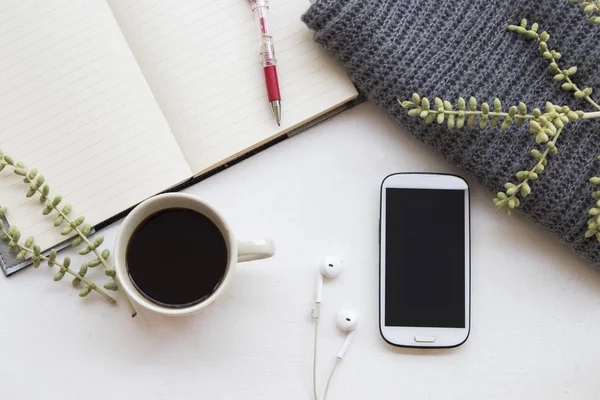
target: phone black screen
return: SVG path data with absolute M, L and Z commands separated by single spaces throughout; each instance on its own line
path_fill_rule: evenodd
M 456 190 L 386 188 L 385 240 L 385 326 L 465 328 L 465 305 L 465 190 Z

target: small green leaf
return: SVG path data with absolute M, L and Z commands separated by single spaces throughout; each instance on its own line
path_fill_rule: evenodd
M 71 263 L 71 259 L 69 257 L 65 257 L 65 259 L 63 261 L 63 265 L 65 268 L 69 268 Z
M 417 108 L 409 110 L 407 114 L 411 117 L 415 117 L 419 115 L 421 111 L 419 108 Z
M 97 248 L 102 245 L 103 241 L 104 243 L 104 237 L 102 236 L 100 236 L 96 238 L 93 243 L 94 247 Z
M 73 230 L 73 226 L 72 228 L 70 225 L 66 225 L 61 232 L 61 235 L 65 236 L 70 234 Z
M 92 260 L 86 264 L 91 268 L 93 268 L 99 266 L 101 264 L 101 260 L 99 258 L 95 258 L 97 259 Z
M 583 91 L 577 90 L 579 91 L 575 91 L 574 96 L 578 99 L 582 99 L 587 96 L 586 95 Z
M 527 182 L 523 182 L 521 186 L 520 191 L 521 196 L 525 197 L 527 196 L 531 193 L 531 189 Z
M 542 128 L 538 122 L 532 120 L 531 122 L 530 120 L 530 132 L 532 133 L 536 133 L 542 131 Z
M 420 97 L 417 93 L 413 93 L 412 96 L 412 100 L 415 105 L 420 105 Z
M 61 196 L 57 196 L 53 199 L 52 203 L 54 207 L 58 206 L 62 200 L 62 197 Z
M 589 180 L 589 182 L 595 185 L 600 185 L 600 177 L 591 177 Z
M 83 239 L 79 237 L 77 237 L 71 242 L 71 246 L 74 247 L 76 247 L 80 245 L 83 241 Z
M 540 41 L 543 42 L 547 42 L 549 39 L 550 35 L 545 31 L 540 34 Z
M 12 166 L 14 165 L 14 161 L 12 157 L 8 155 L 5 154 L 4 156 L 4 160 L 7 164 Z
M 7 207 L 0 207 L 0 216 L 4 216 L 5 215 L 7 211 Z
M 50 191 L 50 189 L 48 185 L 46 183 L 42 188 L 42 193 L 44 196 L 48 196 Z
M 79 294 L 80 297 L 86 297 L 91 291 L 91 290 L 90 286 L 87 286 L 81 290 Z
M 92 250 L 89 246 L 83 247 L 85 248 L 80 249 L 78 253 L 81 255 L 85 255 L 89 254 Z
M 55 261 L 57 257 L 57 253 L 55 249 L 52 249 L 49 254 L 48 259 L 48 266 L 51 267 L 55 265 Z
M 65 275 L 65 272 L 60 271 L 54 276 L 53 280 L 55 281 L 59 281 L 62 280 Z
M 439 112 L 441 113 L 438 113 L 437 118 L 437 123 L 441 125 L 444 121 L 445 119 L 445 114 L 443 112 Z
M 26 171 L 22 168 L 15 168 L 14 171 L 15 174 L 21 176 L 26 176 Z
M 83 277 L 87 274 L 88 269 L 88 265 L 87 264 L 83 264 L 80 268 L 78 274 Z
M 63 214 L 67 216 L 69 215 L 72 210 L 72 206 L 69 204 L 67 204 L 63 207 L 62 212 Z
M 16 257 L 16 261 L 21 262 L 24 260 L 27 253 L 25 250 L 21 250 L 17 255 Z
M 116 271 L 113 269 L 106 269 L 105 271 L 105 275 L 110 277 L 114 277 L 116 275 Z
M 454 115 L 448 115 L 447 125 L 448 129 L 453 129 L 455 126 L 455 120 Z
M 547 134 L 543 132 L 539 132 L 536 136 L 535 141 L 536 139 L 536 143 L 541 144 L 548 142 L 548 138 L 549 139 Z
M 109 249 L 105 249 L 102 253 L 101 255 L 104 260 L 107 260 L 110 256 L 110 251 Z
M 59 227 L 64 221 L 64 220 L 63 216 L 59 214 L 56 219 L 55 218 L 54 225 L 55 227 Z
M 38 246 L 37 244 L 33 246 L 33 248 L 34 256 L 35 256 L 39 257 L 41 253 L 41 249 L 39 245 Z
M 45 177 L 43 175 L 39 175 L 37 178 L 36 182 L 36 186 L 37 188 L 41 187 L 44 183 L 45 181 Z
M 517 189 L 516 187 L 512 187 L 506 190 L 508 191 L 506 192 L 509 196 L 513 196 L 517 193 Z
M 27 176 L 27 177 L 30 181 L 34 180 L 38 173 L 38 170 L 35 168 L 31 170 Z
M 577 121 L 579 118 L 578 114 L 577 113 L 572 111 L 568 111 L 567 114 L 567 116 L 571 122 Z
M 116 283 L 112 282 L 111 282 L 104 284 L 104 288 L 107 290 L 115 291 L 117 290 L 117 286 Z
M 587 230 L 584 237 L 589 238 L 595 235 L 596 233 L 596 231 L 594 230 Z
M 77 277 L 75 277 L 72 282 L 72 285 L 73 287 L 77 287 L 81 282 L 81 280 Z
M 529 174 L 529 172 L 527 171 L 518 171 L 515 175 L 516 178 L 520 181 L 521 181 L 528 178 Z
M 571 83 L 565 82 L 567 83 L 563 83 L 561 87 L 564 91 L 569 91 L 573 89 L 573 85 Z
M 73 220 L 73 225 L 78 226 L 79 226 L 85 221 L 85 217 L 84 216 L 80 216 L 76 218 L 74 222 Z
M 599 215 L 600 211 L 598 208 L 593 208 L 588 211 L 588 214 L 593 216 L 598 215 Z

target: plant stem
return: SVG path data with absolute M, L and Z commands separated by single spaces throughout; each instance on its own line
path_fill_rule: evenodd
M 589 112 L 585 113 L 582 119 L 591 119 L 600 118 L 600 111 L 595 111 L 597 112 Z
M 78 227 L 73 224 L 71 219 L 65 214 L 56 206 L 54 206 L 49 200 L 48 204 L 51 204 L 55 211 L 59 213 L 64 219 L 67 224 L 71 226 L 84 243 L 91 247 L 94 254 L 99 259 L 105 270 L 111 269 L 107 262 L 93 245 L 89 239 L 80 231 Z M 123 297 L 126 299 L 132 318 L 136 316 L 137 312 L 128 297 L 124 293 Z M 119 290 L 120 285 L 115 275 L 111 277 L 111 278 Z M 37 191 L 41 193 L 39 189 Z
M 82 276 L 68 267 L 66 267 L 55 260 L 56 261 L 50 261 L 49 257 L 43 255 L 39 255 L 41 259 L 47 262 L 52 262 L 55 265 L 64 270 L 71 275 L 77 278 L 88 285 L 94 291 L 103 297 L 107 301 L 113 304 L 116 303 L 115 299 L 99 288 L 92 282 L 83 276 Z M 35 254 L 33 250 L 20 244 L 21 243 L 16 242 L 16 245 L 22 250 L 31 254 Z M 14 241 L 13 237 L 9 233 L 5 228 L 2 228 L 2 232 L 12 241 Z
M 94 254 L 99 259 L 105 270 L 110 269 L 110 267 L 100 253 L 94 247 L 87 237 L 80 231 L 78 227 L 74 225 L 72 220 L 56 206 L 52 202 L 50 194 L 47 195 L 48 201 L 45 203 L 50 206 L 61 216 L 62 216 L 66 223 L 71 226 L 84 243 L 91 247 Z M 134 307 L 129 298 L 125 295 L 123 295 L 128 305 L 132 317 L 136 317 L 137 312 Z M 115 275 L 111 277 L 111 278 L 119 290 L 120 285 Z M 25 170 L 27 173 L 24 178 L 30 184 L 34 184 L 34 182 L 28 178 L 28 174 L 29 170 Z M 36 191 L 42 195 L 43 195 L 42 190 L 36 186 Z
M 462 111 L 451 110 L 445 110 L 429 109 L 428 112 L 437 115 L 443 113 L 447 115 L 457 115 Z M 600 111 L 595 111 L 593 112 L 585 112 L 583 116 L 579 119 L 595 119 L 600 118 Z M 491 111 L 485 115 L 492 117 L 507 117 L 510 115 L 508 113 L 500 112 L 493 112 Z M 533 115 L 528 114 L 524 115 L 520 114 L 516 114 L 511 118 L 516 119 L 536 119 Z M 475 111 L 463 110 L 464 116 L 475 115 L 480 116 L 485 114 L 481 111 Z M 416 106 L 415 104 L 415 108 L 425 111 L 421 106 Z M 566 113 L 560 112 L 561 115 Z
M 580 90 L 576 84 L 571 80 L 569 76 L 566 72 L 566 70 L 561 70 L 563 69 L 559 67 L 558 66 L 559 72 L 565 76 L 565 81 L 572 85 L 573 89 L 571 89 L 575 92 L 580 91 Z M 600 105 L 597 104 L 590 96 L 586 94 L 583 98 L 595 108 L 600 111 Z M 548 51 L 551 55 L 551 62 L 554 62 L 557 66 L 558 64 L 558 60 L 553 56 L 552 51 L 548 50 Z M 539 34 L 536 39 L 537 41 L 541 43 L 541 38 L 540 40 Z
M 470 111 L 466 110 L 462 111 L 438 110 L 430 109 L 428 113 L 432 113 L 436 114 L 442 113 L 450 115 L 457 115 L 461 112 L 463 112 L 465 116 L 472 115 L 484 115 L 483 111 Z M 493 117 L 508 117 L 509 115 L 508 113 L 500 112 L 493 112 L 491 111 L 485 115 Z M 533 119 L 536 118 L 532 115 L 526 115 L 516 114 L 511 118 L 518 119 Z M 424 110 L 420 106 L 418 108 Z
M 538 161 L 534 166 L 534 167 L 530 169 L 529 173 L 535 172 L 537 167 L 542 164 L 546 159 L 549 153 L 550 149 L 546 147 L 546 149 L 542 154 L 542 155 Z M 558 129 L 554 137 L 553 137 L 551 141 L 554 145 L 555 144 L 562 131 L 562 127 Z M 531 179 L 527 178 L 526 178 L 517 185 L 516 184 L 517 192 L 518 193 L 520 188 L 523 184 L 528 182 Z

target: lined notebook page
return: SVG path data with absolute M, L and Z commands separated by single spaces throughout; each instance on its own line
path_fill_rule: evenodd
M 275 40 L 283 108 L 282 127 L 278 127 L 269 108 L 262 69 L 259 60 L 259 37 L 248 0 L 108 0 L 121 27 L 193 171 L 198 174 L 224 162 L 234 156 L 288 131 L 356 97 L 357 93 L 353 85 L 337 65 L 313 42 L 311 33 L 299 19 L 309 6 L 308 0 L 270 0 L 270 28 Z
M 108 5 L 102 0 L 9 0 L 0 4 L 0 146 L 6 153 L 43 172 L 55 195 L 61 195 L 74 205 L 74 214 L 84 214 L 90 223 L 98 223 L 150 196 L 189 177 L 191 173 L 119 29 Z M 64 239 L 52 225 L 52 219 L 41 215 L 42 208 L 37 200 L 25 198 L 26 185 L 7 169 L 0 175 L 0 204 L 9 206 L 8 221 L 20 227 L 24 235 L 33 235 L 45 248 Z

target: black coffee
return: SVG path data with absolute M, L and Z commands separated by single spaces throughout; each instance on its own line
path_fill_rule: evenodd
M 162 211 L 150 216 L 139 225 L 129 240 L 126 255 L 128 271 L 130 278 L 140 293 L 152 302 L 169 307 L 184 307 L 200 302 L 210 296 L 219 286 L 226 272 L 228 258 L 226 242 L 221 232 L 211 220 L 198 212 L 187 209 L 174 208 Z

